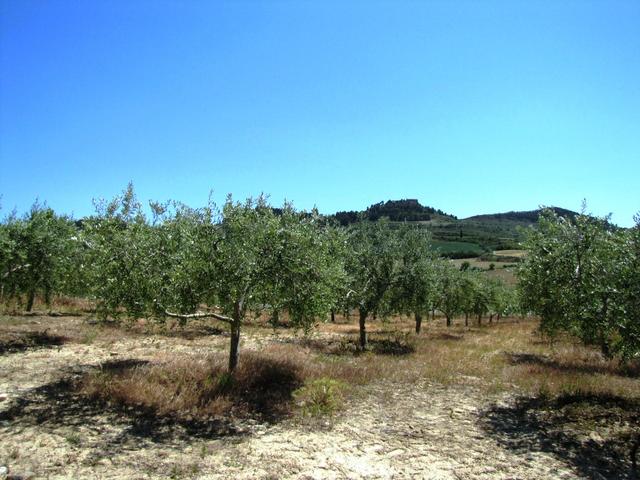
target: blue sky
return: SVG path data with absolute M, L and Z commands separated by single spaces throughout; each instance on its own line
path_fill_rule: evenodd
M 27 209 L 37 196 L 59 211 L 81 216 L 92 212 L 92 198 L 112 198 L 132 180 L 141 199 L 177 199 L 196 207 L 205 203 L 211 190 L 219 202 L 230 192 L 239 199 L 265 191 L 276 205 L 286 198 L 305 210 L 316 205 L 321 212 L 360 208 L 385 199 L 412 198 L 462 217 L 474 214 L 533 209 L 542 204 L 578 209 L 584 197 L 595 215 L 613 214 L 614 222 L 629 226 L 640 205 L 640 2 L 551 1 L 335 2 L 92 1 L 80 2 L 0 0 L 0 188 L 3 211 Z

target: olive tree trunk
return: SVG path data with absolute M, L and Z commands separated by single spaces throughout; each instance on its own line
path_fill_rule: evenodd
M 27 302 L 26 311 L 29 312 L 32 310 L 34 304 L 35 298 L 35 290 L 33 289 L 31 290 L 30 290 L 28 294 L 28 298 Z
M 420 334 L 421 330 L 422 320 L 422 315 L 419 313 L 415 313 L 415 330 L 416 334 Z
M 367 344 L 366 329 L 366 324 L 367 312 L 363 310 L 359 310 L 359 319 L 360 347 L 362 350 L 366 349 Z
M 229 372 L 233 372 L 236 368 L 238 363 L 239 355 L 240 326 L 238 322 L 234 322 L 231 326 L 230 344 L 229 361 L 229 367 L 228 365 Z
M 234 306 L 234 312 L 230 326 L 230 340 L 229 363 L 228 368 L 230 373 L 234 372 L 237 366 L 239 357 L 239 351 L 240 329 L 242 317 L 242 310 L 239 301 Z

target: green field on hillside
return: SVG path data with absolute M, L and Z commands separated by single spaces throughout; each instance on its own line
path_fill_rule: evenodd
M 459 258 L 470 257 L 474 257 L 483 254 L 486 250 L 479 244 L 475 243 L 434 239 L 433 242 L 434 247 L 443 255 Z

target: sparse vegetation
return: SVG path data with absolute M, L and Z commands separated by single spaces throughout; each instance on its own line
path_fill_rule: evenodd
M 8 313 L 45 305 L 47 310 L 30 312 L 31 317 L 4 317 L 0 333 L 0 352 L 6 356 L 28 354 L 40 347 L 81 345 L 87 351 L 100 352 L 100 359 L 39 393 L 72 411 L 100 409 L 140 421 L 156 432 L 175 424 L 193 434 L 233 435 L 246 425 L 282 423 L 296 429 L 297 420 L 337 418 L 367 395 L 379 395 L 375 401 L 392 401 L 395 388 L 464 389 L 493 403 L 506 397 L 521 406 L 511 410 L 487 404 L 488 433 L 501 428 L 494 416 L 501 412 L 519 422 L 532 412 L 554 428 L 561 420 L 539 412 L 556 407 L 564 411 L 575 434 L 601 428 L 600 418 L 620 418 L 607 434 L 611 452 L 619 452 L 638 435 L 636 408 L 640 400 L 638 319 L 639 225 L 628 230 L 614 228 L 606 220 L 580 215 L 564 218 L 547 211 L 527 237 L 527 251 L 487 252 L 481 259 L 443 260 L 429 230 L 380 218 L 362 218 L 342 228 L 316 212 L 298 212 L 290 205 L 273 209 L 263 197 L 235 203 L 230 197 L 219 211 L 214 205 L 195 210 L 176 203 L 151 203 L 152 217 L 147 218 L 130 185 L 118 199 L 97 205 L 96 215 L 76 223 L 39 207 L 22 220 L 11 216 L 0 227 L 2 301 Z M 153 344 L 142 357 L 118 352 L 118 342 L 144 342 L 151 337 Z M 19 402 L 0 415 L 8 422 L 29 414 L 29 403 Z M 70 448 L 84 450 L 86 441 L 78 430 L 62 434 Z M 189 476 L 208 455 L 202 455 L 190 468 L 172 465 L 169 476 Z M 98 317 L 89 323 L 62 317 L 54 308 Z M 54 330 L 23 321 L 44 314 Z M 29 275 L 38 255 L 47 260 L 37 278 Z M 248 337 L 240 357 L 241 327 Z M 619 472 L 622 466 L 606 464 L 602 469 Z M 518 289 L 513 288 L 515 267 L 518 271 Z M 448 419 L 457 418 L 452 405 Z M 235 469 L 242 464 L 229 460 Z

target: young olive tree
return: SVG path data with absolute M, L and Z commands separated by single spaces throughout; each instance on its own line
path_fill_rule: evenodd
M 467 296 L 465 290 L 464 273 L 450 264 L 445 264 L 439 271 L 439 288 L 437 300 L 438 309 L 445 315 L 447 328 L 452 325 L 452 319 L 457 315 L 463 312 L 464 307 Z
M 241 326 L 249 312 L 256 314 L 262 311 L 275 308 L 287 310 L 293 325 L 308 328 L 318 318 L 328 314 L 334 302 L 334 294 L 343 274 L 342 266 L 331 255 L 331 241 L 324 230 L 320 228 L 317 214 L 305 215 L 298 213 L 288 204 L 277 215 L 262 197 L 242 203 L 235 202 L 229 197 L 222 210 L 222 216 L 219 226 L 219 238 L 212 261 L 217 278 L 216 293 L 222 315 L 215 317 L 228 322 L 231 336 L 229 363 L 229 370 L 233 372 L 238 362 L 238 351 Z
M 54 294 L 64 293 L 67 277 L 73 270 L 70 265 L 76 230 L 74 223 L 66 217 L 56 215 L 52 209 L 35 203 L 26 215 L 19 219 L 13 215 L 4 220 L 0 229 L 0 290 L 3 296 L 26 295 L 26 311 L 32 310 L 36 295 L 41 294 L 48 305 Z
M 423 316 L 428 315 L 435 301 L 436 291 L 436 255 L 431 245 L 431 236 L 427 230 L 404 225 L 398 232 L 399 236 L 398 241 L 400 259 L 395 283 L 393 287 L 393 300 L 394 310 L 409 315 L 414 315 L 415 321 L 415 330 L 418 335 L 421 331 Z
M 476 273 L 471 280 L 473 287 L 470 293 L 472 309 L 472 312 L 477 318 L 478 327 L 482 325 L 482 317 L 488 313 L 490 308 L 492 291 L 491 290 L 491 286 L 487 278 L 481 274 Z
M 635 216 L 635 226 L 631 228 L 625 233 L 620 254 L 622 266 L 620 280 L 618 284 L 618 291 L 620 295 L 620 301 L 624 307 L 625 315 L 618 317 L 617 331 L 621 332 L 617 347 L 619 352 L 623 359 L 637 358 L 640 354 L 640 213 Z
M 97 311 L 104 318 L 111 316 L 116 318 L 124 314 L 130 318 L 137 318 L 147 315 L 153 308 L 154 293 L 151 288 L 150 264 L 154 258 L 150 248 L 154 231 L 149 224 L 130 184 L 122 195 L 109 202 L 96 202 L 96 214 L 85 220 L 85 227 L 83 231 L 83 241 L 88 247 L 87 258 L 92 270 L 89 277 L 91 295 L 98 300 Z
M 183 322 L 195 318 L 215 318 L 227 324 L 230 332 L 229 371 L 234 371 L 238 363 L 241 326 L 249 316 L 276 309 L 287 311 L 293 325 L 308 329 L 317 318 L 327 314 L 334 303 L 338 286 L 344 282 L 344 270 L 332 253 L 333 239 L 322 226 L 318 213 L 305 214 L 297 212 L 289 204 L 275 212 L 263 197 L 235 203 L 229 196 L 220 213 L 212 206 L 196 211 L 180 205 L 152 204 L 155 220 L 150 224 L 143 214 L 130 186 L 121 197 L 102 208 L 91 223 L 91 247 L 96 267 L 95 291 L 104 312 L 112 315 L 174 317 Z
M 490 324 L 494 318 L 499 321 L 501 317 L 509 312 L 512 304 L 513 288 L 508 287 L 503 281 L 497 278 L 487 278 L 487 286 L 489 293 L 489 301 L 488 306 L 489 320 Z
M 361 220 L 350 227 L 348 235 L 349 247 L 345 264 L 347 270 L 349 286 L 348 297 L 351 305 L 359 310 L 360 348 L 365 349 L 367 345 L 366 326 L 366 320 L 371 315 L 375 316 L 388 313 L 390 306 L 390 297 L 391 289 L 395 282 L 399 271 L 399 248 L 397 235 L 386 220 L 379 220 L 375 222 Z
M 23 250 L 18 247 L 21 231 L 23 224 L 16 218 L 15 214 L 11 214 L 4 219 L 0 225 L 0 301 L 4 301 L 6 297 L 11 297 L 17 294 L 18 287 L 17 274 L 22 269 L 27 268 Z
M 619 354 L 627 358 L 638 353 L 636 340 L 637 328 L 633 319 L 634 278 L 637 274 L 637 265 L 633 249 L 635 229 L 624 231 L 611 226 L 607 218 L 596 218 L 583 214 L 578 216 L 572 221 L 558 216 L 548 210 L 539 219 L 538 228 L 530 232 L 525 243 L 528 254 L 519 271 L 519 286 L 524 308 L 541 316 L 541 329 L 550 334 L 562 329 L 577 335 L 586 343 L 598 345 L 606 357 Z

